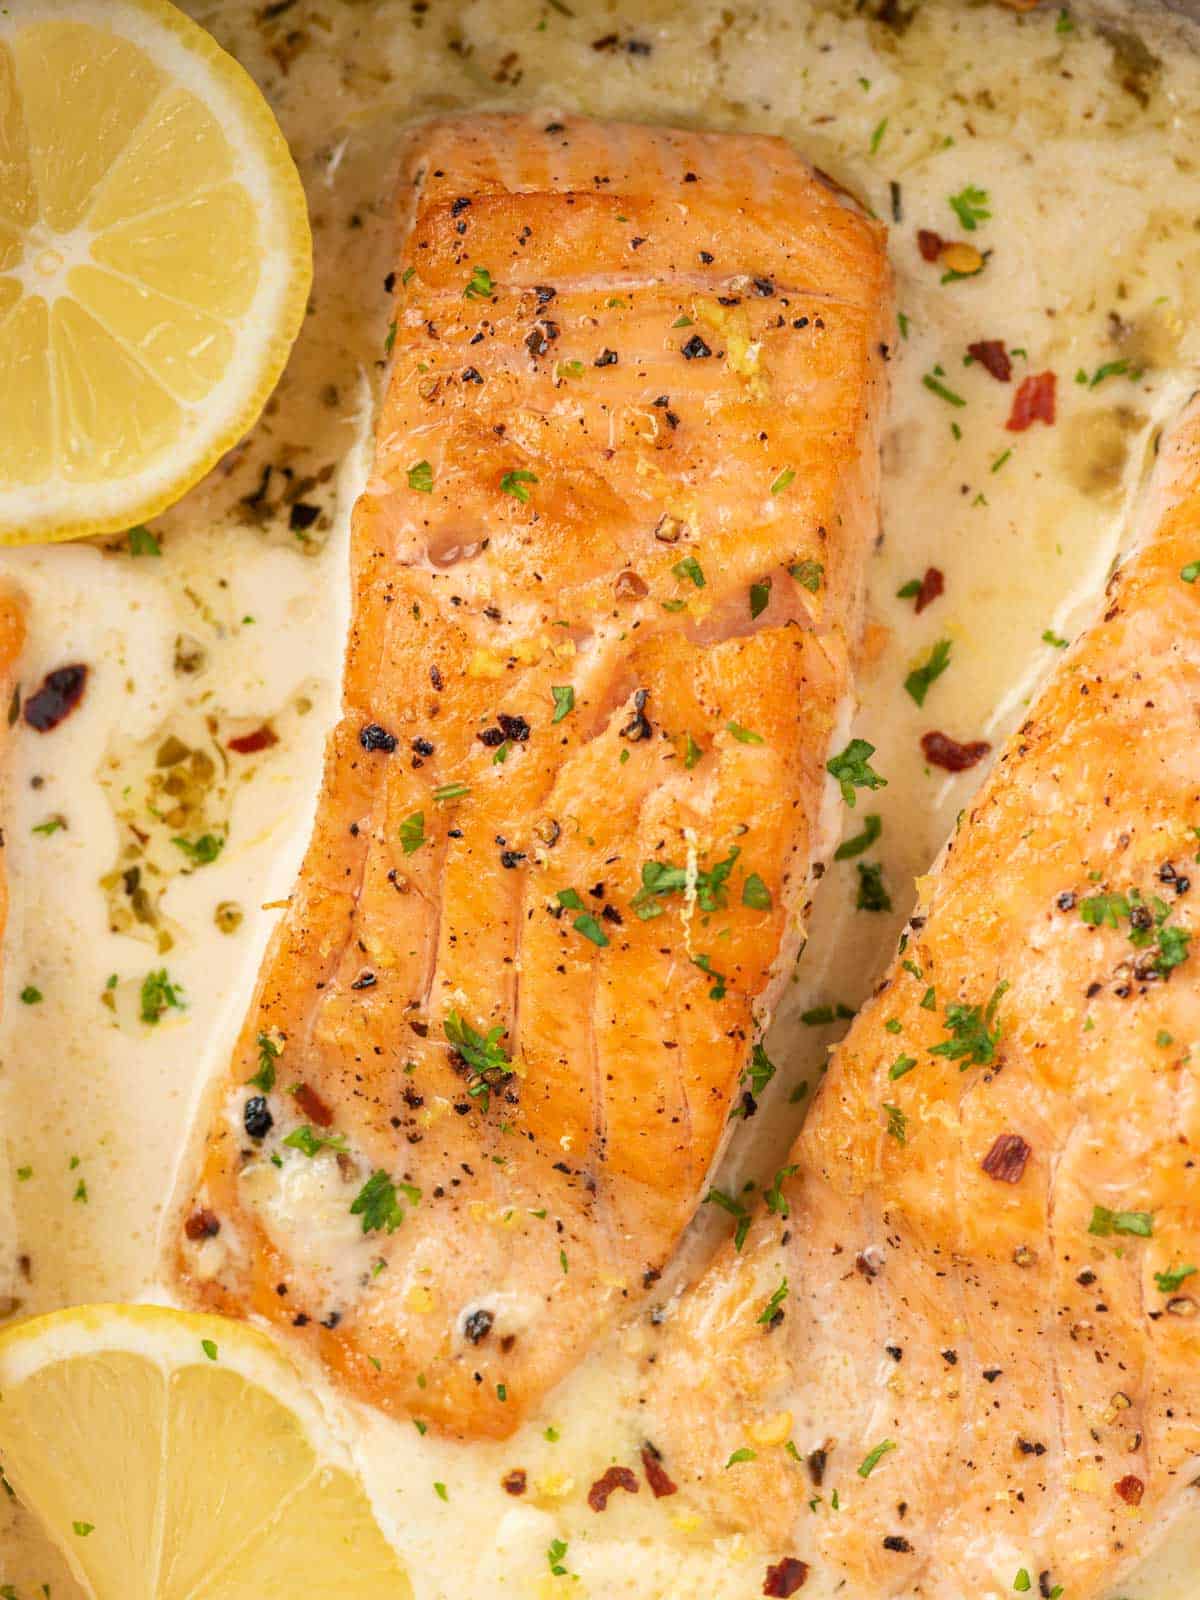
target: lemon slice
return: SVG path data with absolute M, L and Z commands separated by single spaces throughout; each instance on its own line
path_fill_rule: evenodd
M 311 278 L 311 241 L 301 183 L 278 124 L 250 77 L 206 33 L 165 0 L 6 0 L 0 8 L 0 542 L 57 539 L 124 528 L 147 519 L 183 494 L 252 425 L 279 376 L 302 319 Z
M 288 1600 L 302 1594 L 336 1594 L 340 1600 L 412 1600 L 409 1584 L 320 1410 L 296 1372 L 263 1335 L 239 1322 L 145 1306 L 90 1306 L 33 1319 L 0 1334 L 0 1464 L 16 1495 L 43 1523 L 89 1595 L 105 1600 Z

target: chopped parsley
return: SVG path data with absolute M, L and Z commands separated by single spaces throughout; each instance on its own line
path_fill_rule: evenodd
M 806 559 L 789 567 L 790 574 L 801 586 L 814 593 L 819 591 L 824 573 L 823 564 L 814 560 Z
M 259 1053 L 257 1070 L 248 1081 L 264 1094 L 270 1093 L 274 1087 L 276 1079 L 276 1071 L 275 1062 L 281 1054 L 281 1047 L 265 1033 L 259 1032 L 256 1041 Z
M 865 1479 L 869 1477 L 886 1454 L 896 1449 L 896 1441 L 885 1439 L 871 1449 L 857 1469 L 857 1473 L 860 1477 Z
M 494 286 L 490 272 L 484 267 L 476 265 L 473 268 L 471 277 L 464 290 L 464 298 L 475 300 L 490 298 L 493 292 Z
M 1160 1293 L 1173 1295 L 1187 1278 L 1197 1273 L 1199 1269 L 1194 1265 L 1188 1264 L 1162 1272 L 1156 1272 L 1154 1276 L 1156 1286 Z
M 127 537 L 129 553 L 134 557 L 149 556 L 161 556 L 162 552 L 161 545 L 157 537 L 143 525 L 136 525 L 128 530 Z
M 799 1165 L 786 1165 L 776 1172 L 772 1185 L 764 1194 L 764 1201 L 768 1212 L 786 1220 L 790 1215 L 790 1208 L 786 1197 L 783 1193 L 782 1184 L 799 1170 Z
M 903 1111 L 896 1105 L 889 1103 L 884 1103 L 882 1108 L 886 1115 L 886 1132 L 903 1146 L 907 1144 L 907 1119 Z
M 405 1213 L 396 1189 L 398 1189 L 410 1205 L 416 1205 L 421 1197 L 421 1189 L 406 1183 L 395 1184 L 385 1170 L 379 1169 L 371 1174 L 350 1207 L 351 1214 L 362 1218 L 362 1232 L 385 1231 L 390 1235 L 403 1222 Z
M 745 881 L 742 893 L 742 905 L 755 910 L 764 911 L 772 909 L 773 901 L 771 893 L 764 881 L 757 873 L 749 873 Z
M 922 706 L 930 687 L 946 670 L 950 661 L 951 643 L 950 639 L 941 639 L 934 645 L 928 658 L 923 664 L 909 672 L 904 683 L 905 690 L 918 706 Z
M 917 1064 L 916 1058 L 902 1053 L 889 1069 L 889 1079 L 893 1081 L 898 1080 L 914 1069 Z
M 753 1461 L 757 1458 L 754 1450 L 748 1447 L 741 1447 L 731 1454 L 726 1464 L 726 1470 L 737 1464 Z
M 681 581 L 688 579 L 698 588 L 704 588 L 706 584 L 705 576 L 698 560 L 692 556 L 687 556 L 675 563 L 671 569 L 674 576 Z
M 993 1061 L 1002 1030 L 995 1019 L 1000 1000 L 1009 986 L 1002 981 L 996 988 L 986 1006 L 953 1002 L 946 1007 L 945 1022 L 950 1037 L 930 1048 L 930 1054 L 960 1061 L 960 1070 L 965 1071 L 972 1064 L 986 1065 Z
M 922 378 L 922 384 L 927 389 L 955 407 L 962 407 L 966 405 L 965 399 L 942 383 L 936 374 L 925 374 Z
M 770 495 L 775 496 L 787 489 L 794 480 L 796 475 L 794 469 L 785 468 L 777 477 L 770 486 Z
M 887 785 L 887 780 L 873 770 L 868 761 L 875 752 L 875 747 L 866 740 L 856 738 L 851 740 L 842 752 L 827 762 L 827 770 L 839 783 L 843 800 L 852 810 L 856 806 L 856 789 L 863 788 L 873 791 Z
M 834 854 L 834 859 L 840 861 L 854 858 L 869 849 L 880 838 L 882 831 L 882 821 L 879 814 L 866 814 L 863 819 L 863 830 L 858 834 L 842 842 L 837 848 Z
M 1027 1569 L 1021 1567 L 1017 1572 L 1012 1585 L 1013 1590 L 1019 1592 L 1028 1592 L 1032 1586 L 1032 1582 L 1030 1574 Z
M 633 905 L 640 920 L 651 920 L 662 914 L 661 899 L 673 893 L 686 891 L 689 880 L 687 870 L 668 863 L 648 861 L 641 868 L 642 887 L 634 898 Z M 693 881 L 698 905 L 703 912 L 711 912 L 724 909 L 727 904 L 727 881 L 740 854 L 739 847 L 732 847 L 728 856 L 708 869 L 697 870 Z
M 567 1542 L 555 1537 L 547 1547 L 546 1555 L 551 1574 L 555 1576 L 567 1576 L 567 1569 L 564 1563 L 569 1546 Z
M 751 584 L 749 592 L 750 615 L 752 620 L 756 619 L 769 605 L 772 583 L 768 576 L 760 582 Z
M 705 1198 L 707 1203 L 715 1204 L 735 1219 L 736 1225 L 734 1236 L 735 1251 L 740 1253 L 747 1237 L 751 1222 L 751 1215 L 748 1209 L 741 1201 L 721 1190 L 714 1188 L 710 1189 Z
M 142 983 L 140 993 L 140 1012 L 142 1021 L 148 1024 L 157 1024 L 163 1013 L 169 1009 L 184 1009 L 181 987 L 170 980 L 167 970 L 163 968 L 148 973 Z
M 434 482 L 432 467 L 429 461 L 424 459 L 407 468 L 407 482 L 410 489 L 423 493 L 432 493 Z
M 427 842 L 424 830 L 425 817 L 421 810 L 402 820 L 399 829 L 399 839 L 405 856 L 413 854 Z
M 206 832 L 194 841 L 181 837 L 174 837 L 171 842 L 187 855 L 192 862 L 197 865 L 211 864 L 217 859 L 223 848 L 225 841 L 224 837 Z
M 525 469 L 518 469 L 504 473 L 499 484 L 501 492 L 512 496 L 522 503 L 528 503 L 531 497 L 527 485 L 531 483 L 535 484 L 540 481 L 535 474 Z
M 969 183 L 959 194 L 948 197 L 948 202 L 964 229 L 969 232 L 975 231 L 979 223 L 990 220 L 989 197 L 988 192 Z
M 1093 389 L 1110 377 L 1129 374 L 1130 364 L 1127 359 L 1118 359 L 1098 366 L 1090 377 L 1084 369 L 1078 369 L 1075 376 L 1075 383 Z M 1130 373 L 1130 377 L 1137 377 L 1138 373 Z
M 35 985 L 27 985 L 20 991 L 20 999 L 23 1004 L 30 1005 L 41 1003 L 44 997 L 41 991 Z
M 1153 1232 L 1153 1213 L 1145 1211 L 1113 1211 L 1099 1205 L 1094 1205 L 1088 1228 L 1089 1234 L 1106 1237 L 1114 1234 L 1143 1237 L 1151 1237 Z
M 485 1114 L 489 1108 L 491 1091 L 513 1074 L 510 1059 L 499 1043 L 505 1029 L 498 1024 L 485 1035 L 479 1033 L 455 1011 L 447 1012 L 443 1027 L 445 1036 L 469 1070 L 468 1095 L 480 1101 Z
M 466 797 L 471 793 L 470 786 L 461 781 L 455 781 L 438 787 L 432 792 L 435 803 L 442 804 Z
M 765 742 L 762 735 L 752 730 L 746 728 L 736 721 L 731 719 L 726 725 L 726 729 L 739 743 L 761 745 Z
M 857 869 L 859 880 L 855 904 L 856 909 L 871 912 L 888 912 L 892 910 L 892 902 L 883 881 L 883 869 L 881 863 L 870 863 L 858 862 Z
M 201 1347 L 208 1360 L 215 1362 L 218 1358 L 218 1348 L 215 1342 L 210 1339 L 206 1338 L 201 1340 Z
M 887 131 L 888 123 L 888 118 L 884 117 L 876 126 L 871 135 L 869 143 L 869 153 L 873 155 L 877 152 Z
M 709 990 L 709 999 L 720 1000 L 725 998 L 727 992 L 725 976 L 712 968 L 711 957 L 706 954 L 699 954 L 692 957 L 692 964 L 705 973 L 712 981 L 712 986 Z
M 775 1075 L 776 1068 L 767 1055 L 763 1046 L 760 1042 L 753 1045 L 751 1063 L 748 1069 L 750 1081 L 751 1093 L 756 1097 L 760 1096 Z
M 556 724 L 562 721 L 575 709 L 575 691 L 572 685 L 564 686 L 550 686 L 555 708 L 551 724 Z
M 1193 585 L 1200 576 L 1200 560 L 1187 563 L 1180 569 L 1180 576 L 1183 581 Z
M 773 1327 L 783 1318 L 782 1306 L 789 1293 L 788 1281 L 785 1276 L 769 1298 L 757 1319 L 758 1324 Z
M 606 948 L 610 942 L 607 935 L 594 915 L 585 911 L 575 918 L 572 924 L 575 930 L 599 948 Z
M 1137 889 L 1131 889 L 1128 894 L 1117 892 L 1102 892 L 1086 897 L 1079 905 L 1082 921 L 1089 926 L 1119 929 L 1122 918 L 1129 922 L 1128 940 L 1136 948 L 1143 948 L 1157 942 L 1158 952 L 1152 963 L 1153 969 L 1164 976 L 1187 959 L 1191 935 L 1189 931 L 1166 923 L 1172 909 L 1157 896 L 1148 906 Z
M 811 1008 L 802 1013 L 800 1020 L 805 1026 L 820 1026 L 829 1024 L 836 1020 L 851 1020 L 854 1015 L 853 1010 L 840 1002 L 835 1005 L 823 1005 Z
M 1042 642 L 1057 649 L 1064 649 L 1068 647 L 1069 640 L 1057 634 L 1054 630 L 1047 628 L 1041 635 Z
M 340 1154 L 347 1152 L 347 1145 L 344 1136 L 336 1135 L 323 1135 L 307 1124 L 295 1129 L 281 1141 L 285 1147 L 297 1149 L 310 1159 L 314 1158 L 324 1148 Z
M 684 765 L 686 770 L 691 770 L 697 765 L 703 753 L 702 749 L 695 741 L 689 731 L 685 736 L 685 742 Z

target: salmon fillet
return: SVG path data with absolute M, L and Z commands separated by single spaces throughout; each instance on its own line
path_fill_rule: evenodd
M 839 1048 L 804 1131 L 740 1257 L 730 1248 L 661 1333 L 651 1414 L 668 1471 L 721 1521 L 754 1529 L 811 1571 L 813 1593 L 848 1582 L 854 1595 L 999 1596 L 1022 1590 L 1083 1600 L 1101 1594 L 1195 1497 L 1200 1440 L 1200 942 L 1196 942 L 1200 809 L 1196 744 L 1200 697 L 1200 404 L 1195 404 L 1160 459 L 1146 538 L 1108 584 L 1103 614 L 1064 659 L 929 876 L 893 966 Z
M 835 795 L 825 767 L 847 718 L 865 551 L 877 528 L 877 442 L 889 290 L 881 231 L 777 141 L 543 118 L 476 116 L 421 128 L 405 163 L 391 372 L 372 475 L 353 517 L 353 609 L 341 721 L 330 742 L 314 835 L 208 1130 L 200 1173 L 182 1216 L 175 1266 L 184 1291 L 207 1306 L 296 1328 L 357 1394 L 467 1434 L 505 1435 L 581 1355 L 598 1327 L 652 1283 L 699 1201 L 776 988 L 795 957 L 822 821 Z

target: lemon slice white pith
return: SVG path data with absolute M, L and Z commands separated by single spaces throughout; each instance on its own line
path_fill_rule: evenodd
M 9 0 L 0 10 L 0 542 L 67 537 L 122 528 L 151 517 L 196 481 L 253 423 L 279 375 L 302 319 L 311 277 L 311 242 L 302 187 L 281 132 L 253 81 L 206 33 L 165 0 Z
M 92 1306 L 34 1319 L 0 1334 L 0 1463 L 17 1496 L 43 1523 L 89 1594 L 103 1600 L 289 1600 L 300 1594 L 337 1594 L 340 1600 L 410 1600 L 412 1590 L 376 1523 L 364 1492 L 302 1380 L 265 1336 L 239 1322 L 145 1306 Z

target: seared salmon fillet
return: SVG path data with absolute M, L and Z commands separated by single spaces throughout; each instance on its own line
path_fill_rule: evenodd
M 370 482 L 353 515 L 353 615 L 341 722 L 331 739 L 313 839 L 207 1134 L 201 1169 L 182 1216 L 175 1265 L 186 1293 L 210 1307 L 298 1329 L 357 1394 L 466 1434 L 506 1434 L 586 1349 L 596 1330 L 654 1280 L 701 1197 L 774 995 L 795 957 L 817 852 L 838 801 L 826 767 L 847 721 L 865 552 L 877 529 L 877 424 L 890 311 L 882 231 L 777 141 L 565 120 L 476 115 L 422 127 L 404 166 L 391 371 Z
M 806 1127 L 740 1256 L 728 1249 L 661 1332 L 653 1388 L 654 1435 L 673 1479 L 703 1499 L 717 1519 L 756 1530 L 810 1570 L 812 1591 L 874 1595 L 1098 1597 L 1194 1497 L 1200 1426 L 1200 949 L 1196 933 L 1200 872 L 1200 403 L 1161 452 L 1144 539 L 1108 584 L 1102 615 L 1065 658 L 927 878 L 893 966 L 839 1048 Z

